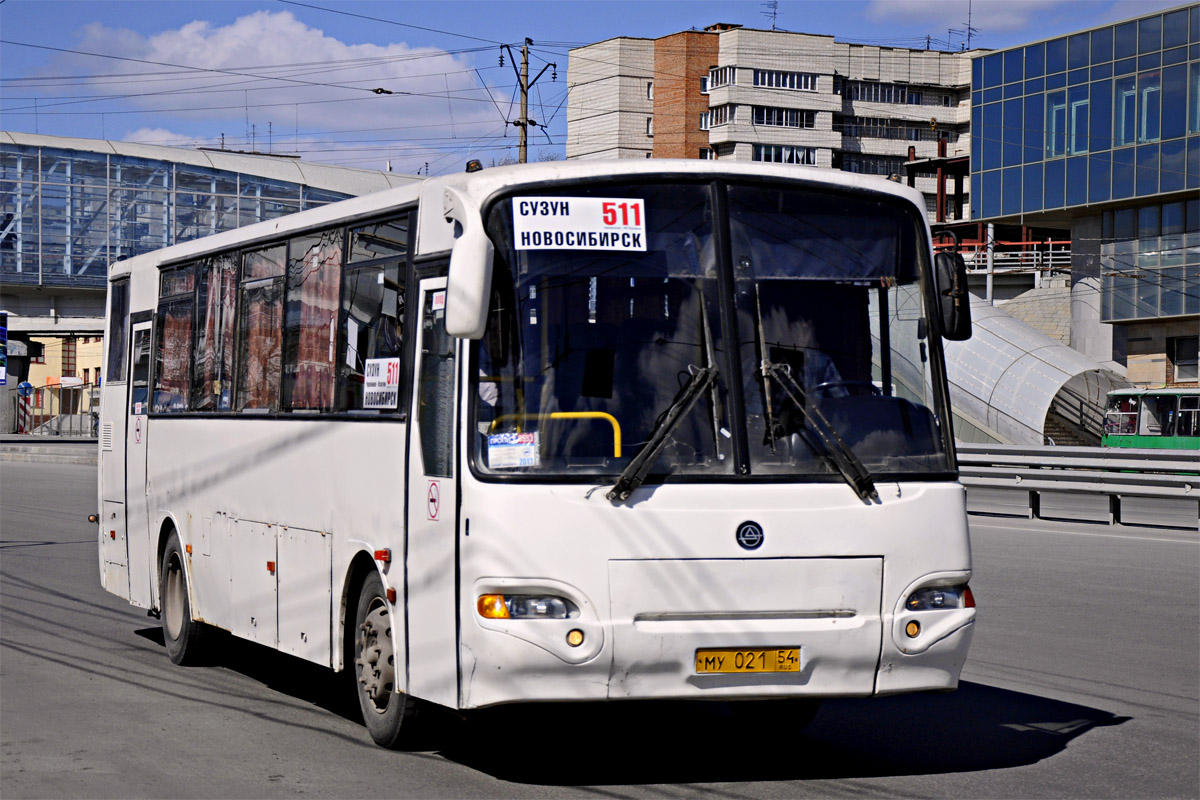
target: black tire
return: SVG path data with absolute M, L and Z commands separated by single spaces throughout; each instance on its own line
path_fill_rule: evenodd
M 384 595 L 382 582 L 377 572 L 372 572 L 363 582 L 357 603 L 353 636 L 353 669 L 355 688 L 365 725 L 376 745 L 392 749 L 409 749 L 413 746 L 418 727 L 418 700 L 396 689 L 396 671 L 403 666 L 394 663 L 393 629 L 391 623 L 391 609 Z
M 195 665 L 203 662 L 205 654 L 206 626 L 193 620 L 190 607 L 189 590 L 183 552 L 177 532 L 172 532 L 164 550 L 160 571 L 160 591 L 159 604 L 164 642 L 168 657 L 177 665 Z

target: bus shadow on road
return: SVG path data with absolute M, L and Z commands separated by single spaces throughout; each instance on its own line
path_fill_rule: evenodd
M 510 782 L 551 785 L 595 785 L 857 778 L 966 772 L 1030 765 L 1058 754 L 1072 740 L 1097 727 L 1119 725 L 1130 719 L 1089 707 L 964 681 L 955 693 L 825 701 L 812 724 L 800 731 L 789 727 L 787 702 L 767 704 L 749 714 L 723 703 L 649 703 L 505 707 L 474 713 L 467 726 L 477 731 L 460 739 L 464 745 L 441 750 L 443 757 Z

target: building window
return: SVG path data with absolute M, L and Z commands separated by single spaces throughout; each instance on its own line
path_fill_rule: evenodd
M 736 122 L 736 112 L 737 106 L 733 104 L 726 104 L 711 109 L 709 122 L 712 127 L 723 125 L 729 123 Z
M 709 94 L 709 89 L 710 79 L 708 75 L 700 77 L 700 94 L 705 95 Z
M 646 118 L 646 135 L 652 138 L 654 134 L 653 127 L 653 118 Z
M 1188 337 L 1176 337 L 1168 340 L 1168 348 L 1174 368 L 1174 382 L 1194 382 L 1200 380 L 1200 361 L 1198 361 L 1198 350 L 1200 350 L 1200 336 L 1192 336 Z
M 921 105 L 923 101 L 923 96 L 921 92 L 909 89 L 907 93 L 906 103 L 912 105 Z
M 84 385 L 90 384 L 90 368 L 82 368 L 82 381 Z
M 758 87 L 787 89 L 805 91 L 817 91 L 818 85 L 818 76 L 815 74 L 774 70 L 761 70 L 755 69 L 753 75 L 753 85 Z
M 878 156 L 847 153 L 843 155 L 841 169 L 845 171 L 858 174 L 879 175 L 901 175 L 905 158 L 897 156 Z
M 943 128 L 936 130 L 930 127 L 928 123 L 912 121 L 853 116 L 835 119 L 835 128 L 840 124 L 844 136 L 854 137 L 917 141 L 935 141 L 942 137 L 951 143 L 958 141 L 959 132 Z
M 753 121 L 754 125 L 800 128 L 814 128 L 815 112 L 771 107 L 753 106 Z
M 75 377 L 77 368 L 76 354 L 77 350 L 76 341 L 73 337 L 63 340 L 62 349 L 61 377 Z
M 724 67 L 714 67 L 710 69 L 709 78 L 709 90 L 718 88 L 729 85 L 736 85 L 736 67 L 730 66 Z
M 654 99 L 653 86 L 653 82 L 649 81 L 646 85 L 646 93 L 647 99 L 652 101 Z
M 715 152 L 710 148 L 701 148 L 699 151 L 699 158 L 702 160 L 716 160 Z
M 699 130 L 710 130 L 710 111 L 705 111 L 700 114 L 699 123 Z
M 1046 158 L 1066 155 L 1066 130 L 1067 126 L 1066 105 L 1066 94 L 1063 90 L 1047 94 L 1046 117 L 1045 131 L 1046 129 L 1045 150 Z
M 843 93 L 856 101 L 900 104 L 925 105 L 924 91 L 904 84 L 879 83 L 868 81 L 849 81 L 847 86 L 841 87 Z M 951 105 L 950 96 L 942 96 L 940 101 L 935 99 L 936 95 L 930 95 L 930 103 L 935 105 L 939 102 L 947 106 Z
M 942 105 L 945 107 L 952 107 L 952 99 L 950 95 L 942 95 Z
M 808 165 L 816 166 L 816 149 L 809 147 L 782 145 L 753 145 L 753 161 Z

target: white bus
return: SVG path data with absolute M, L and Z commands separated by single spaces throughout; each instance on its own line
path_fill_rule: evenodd
M 819 699 L 955 689 L 969 647 L 975 615 L 964 491 L 958 479 L 941 341 L 970 335 L 962 258 L 932 253 L 921 195 L 896 183 L 830 171 L 772 165 L 658 160 L 516 166 L 440 177 L 185 243 L 111 265 L 99 461 L 99 572 L 105 589 L 161 617 L 167 653 L 174 663 L 196 662 L 215 628 L 355 676 L 369 735 L 383 746 L 404 746 L 430 706 L 464 710 L 525 701 L 589 701 L 662 698 L 737 701 L 791 698 L 791 709 L 814 709 Z

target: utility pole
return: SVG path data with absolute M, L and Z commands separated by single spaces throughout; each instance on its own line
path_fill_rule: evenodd
M 528 101 L 528 47 L 531 42 L 530 38 L 525 38 L 522 48 L 521 77 L 520 119 L 522 123 L 520 127 L 519 156 L 519 163 L 527 163 L 527 157 L 528 115 L 527 111 Z
M 549 68 L 554 68 L 552 75 L 552 80 L 556 80 L 557 63 L 547 63 L 531 82 L 528 73 L 528 50 L 533 41 L 525 37 L 521 50 L 522 55 L 520 68 L 517 74 L 520 91 L 520 118 L 509 123 L 519 128 L 519 163 L 527 163 L 528 135 L 528 127 L 538 127 L 538 121 L 528 118 L 528 91 Z M 514 70 L 516 70 L 515 58 L 507 44 L 500 46 L 509 52 L 510 57 L 513 61 Z M 503 53 L 501 59 L 501 66 L 503 62 Z

